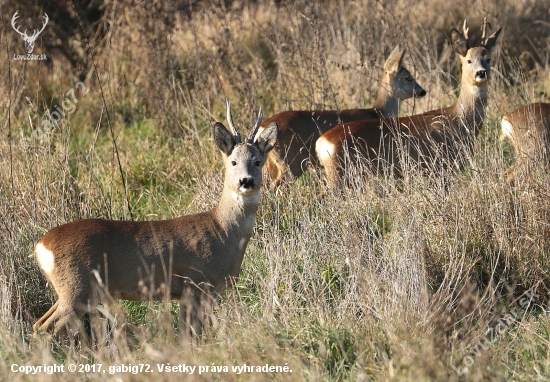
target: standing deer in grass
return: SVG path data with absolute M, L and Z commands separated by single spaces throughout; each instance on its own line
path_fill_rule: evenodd
M 503 134 L 510 139 L 511 143 L 515 150 L 515 162 L 513 166 L 507 170 L 507 180 L 511 181 L 518 171 L 524 172 L 528 171 L 529 167 L 541 161 L 547 163 L 550 158 L 550 103 L 532 103 L 534 104 L 525 105 L 505 115 L 502 119 L 501 125 Z
M 58 331 L 73 323 L 89 310 L 90 301 L 94 301 L 94 288 L 99 282 L 113 297 L 131 300 L 154 299 L 180 299 L 180 327 L 200 331 L 205 316 L 201 316 L 202 286 L 210 286 L 208 297 L 210 301 L 238 277 L 245 250 L 253 231 L 259 201 L 262 178 L 261 171 L 268 153 L 276 143 L 277 127 L 274 122 L 256 136 L 262 117 L 261 109 L 256 123 L 247 140 L 243 143 L 232 121 L 229 102 L 227 102 L 227 119 L 231 132 L 221 123 L 216 123 L 212 129 L 215 142 L 224 155 L 225 169 L 224 186 L 218 205 L 210 211 L 168 220 L 139 222 L 96 219 L 80 220 L 56 227 L 44 235 L 35 246 L 35 254 L 39 265 L 57 293 L 58 301 L 32 326 L 35 331 Z
M 329 184 L 336 185 L 342 179 L 348 163 L 358 164 L 360 158 L 365 158 L 370 172 L 400 177 L 407 168 L 415 167 L 434 172 L 438 172 L 444 169 L 459 170 L 465 166 L 473 150 L 474 142 L 483 124 L 487 99 L 490 64 L 489 52 L 495 44 L 501 29 L 486 39 L 487 24 L 486 19 L 483 25 L 482 41 L 480 46 L 472 47 L 468 39 L 468 30 L 464 21 L 463 34 L 454 28 L 451 32 L 451 41 L 453 49 L 460 57 L 462 69 L 460 96 L 452 106 L 408 117 L 358 121 L 341 124 L 322 134 L 316 143 L 316 153 L 325 171 Z
M 313 154 L 314 144 L 319 135 L 342 122 L 387 117 L 398 116 L 400 101 L 413 97 L 422 97 L 427 93 L 415 80 L 410 73 L 402 64 L 405 51 L 397 46 L 390 55 L 385 63 L 380 81 L 377 99 L 372 108 L 365 109 L 299 111 L 287 111 L 276 114 L 263 122 L 259 131 L 275 121 L 279 128 L 278 143 L 268 157 L 266 167 L 273 183 L 278 184 L 285 180 L 301 176 L 307 167 L 309 161 L 316 165 L 316 159 Z

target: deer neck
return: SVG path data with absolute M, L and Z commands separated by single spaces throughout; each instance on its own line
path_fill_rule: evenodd
M 376 101 L 373 106 L 382 116 L 384 118 L 397 117 L 399 113 L 399 109 L 400 101 L 399 99 L 390 93 L 391 86 L 388 82 L 381 81 Z
M 229 189 L 229 187 L 224 186 L 218 205 L 213 210 L 214 215 L 220 226 L 228 236 L 241 239 L 245 239 L 245 246 L 252 234 L 259 202 L 260 194 L 260 189 L 248 196 L 239 195 L 234 191 Z
M 463 79 L 461 86 L 461 92 L 459 97 L 453 106 L 450 108 L 453 115 L 463 122 L 459 122 L 462 126 L 468 129 L 472 129 L 476 136 L 481 128 L 486 112 L 488 89 L 487 83 L 481 86 L 475 85 L 468 82 Z

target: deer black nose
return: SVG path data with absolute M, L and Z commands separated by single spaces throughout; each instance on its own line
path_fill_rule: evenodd
M 425 96 L 427 93 L 423 88 L 421 91 L 416 93 L 416 97 L 420 98 Z
M 247 178 L 241 178 L 239 181 L 239 186 L 244 188 L 246 189 L 250 189 L 254 188 L 254 179 L 250 177 L 245 177 Z
M 481 70 L 476 72 L 476 78 L 478 78 L 478 77 L 482 79 L 484 79 L 487 75 L 487 71 L 485 70 Z

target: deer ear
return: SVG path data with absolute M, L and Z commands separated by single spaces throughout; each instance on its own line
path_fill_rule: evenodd
M 501 27 L 494 33 L 489 37 L 486 40 L 484 45 L 489 52 L 495 45 L 499 35 L 502 29 L 502 27 Z
M 451 40 L 452 46 L 454 51 L 464 57 L 466 56 L 469 48 L 468 46 L 468 42 L 461 33 L 457 30 L 453 28 L 451 32 Z
M 221 151 L 228 156 L 230 155 L 233 149 L 236 144 L 235 138 L 233 136 L 222 123 L 218 122 L 212 127 L 212 133 L 216 144 Z
M 261 153 L 265 156 L 272 150 L 275 145 L 277 141 L 278 131 L 278 127 L 276 123 L 272 122 L 264 129 L 260 132 L 256 139 L 255 145 L 257 146 Z
M 402 64 L 402 61 L 404 56 L 405 50 L 401 51 L 399 45 L 397 45 L 392 52 L 386 61 L 384 65 L 384 70 L 387 72 L 394 73 L 398 71 Z

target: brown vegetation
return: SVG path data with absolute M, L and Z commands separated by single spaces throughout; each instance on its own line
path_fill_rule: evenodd
M 170 380 L 174 375 L 156 371 L 157 364 L 218 365 L 289 365 L 292 374 L 195 373 L 190 379 L 257 380 L 268 378 L 284 380 L 446 380 L 459 378 L 452 365 L 462 371 L 472 356 L 467 378 L 474 380 L 541 380 L 550 373 L 548 301 L 550 237 L 549 177 L 545 166 L 535 167 L 519 186 L 505 182 L 505 171 L 515 159 L 509 142 L 499 140 L 501 116 L 521 105 L 548 99 L 548 4 L 537 0 L 483 2 L 403 1 L 237 1 L 189 2 L 181 9 L 179 2 L 101 2 L 95 17 L 79 10 L 82 26 L 63 27 L 55 13 L 35 46 L 35 53 L 47 53 L 48 61 L 18 61 L 11 58 L 26 51 L 21 37 L 11 28 L 10 19 L 19 7 L 21 29 L 39 26 L 46 5 L 30 2 L 2 3 L 1 45 L 6 58 L 0 61 L 1 132 L 0 139 L 0 351 L 6 363 L 0 364 L 1 379 L 29 380 L 24 374 L 12 372 L 11 365 L 74 364 L 101 363 L 104 368 L 124 364 L 150 363 L 156 372 L 135 374 L 132 379 Z M 492 75 L 486 121 L 477 140 L 470 166 L 445 185 L 413 174 L 403 180 L 350 178 L 358 180 L 341 194 L 316 199 L 324 181 L 315 171 L 271 193 L 264 188 L 254 232 L 244 258 L 239 284 L 223 293 L 214 310 L 212 327 L 196 347 L 181 342 L 177 333 L 177 305 L 122 302 L 101 308 L 84 323 L 91 336 L 90 347 L 67 345 L 64 339 L 31 338 L 33 322 L 51 306 L 55 295 L 31 255 L 35 242 L 49 229 L 72 220 L 89 217 L 143 220 L 166 219 L 212 208 L 221 190 L 222 162 L 210 137 L 211 124 L 225 118 L 224 99 L 232 99 L 236 126 L 250 126 L 260 105 L 267 116 L 284 110 L 365 108 L 373 104 L 383 61 L 398 43 L 407 50 L 405 65 L 428 92 L 424 99 L 404 102 L 402 116 L 450 105 L 456 98 L 459 64 L 449 45 L 449 32 L 467 18 L 470 25 L 481 25 L 484 16 L 503 30 L 492 56 Z M 480 339 L 514 308 L 521 313 L 491 346 L 478 347 Z M 64 107 L 65 116 L 47 132 L 44 116 Z M 534 304 L 524 311 L 518 301 L 523 291 L 535 291 Z M 99 381 L 103 373 L 72 374 L 67 376 Z M 72 2 L 58 4 L 73 19 Z

